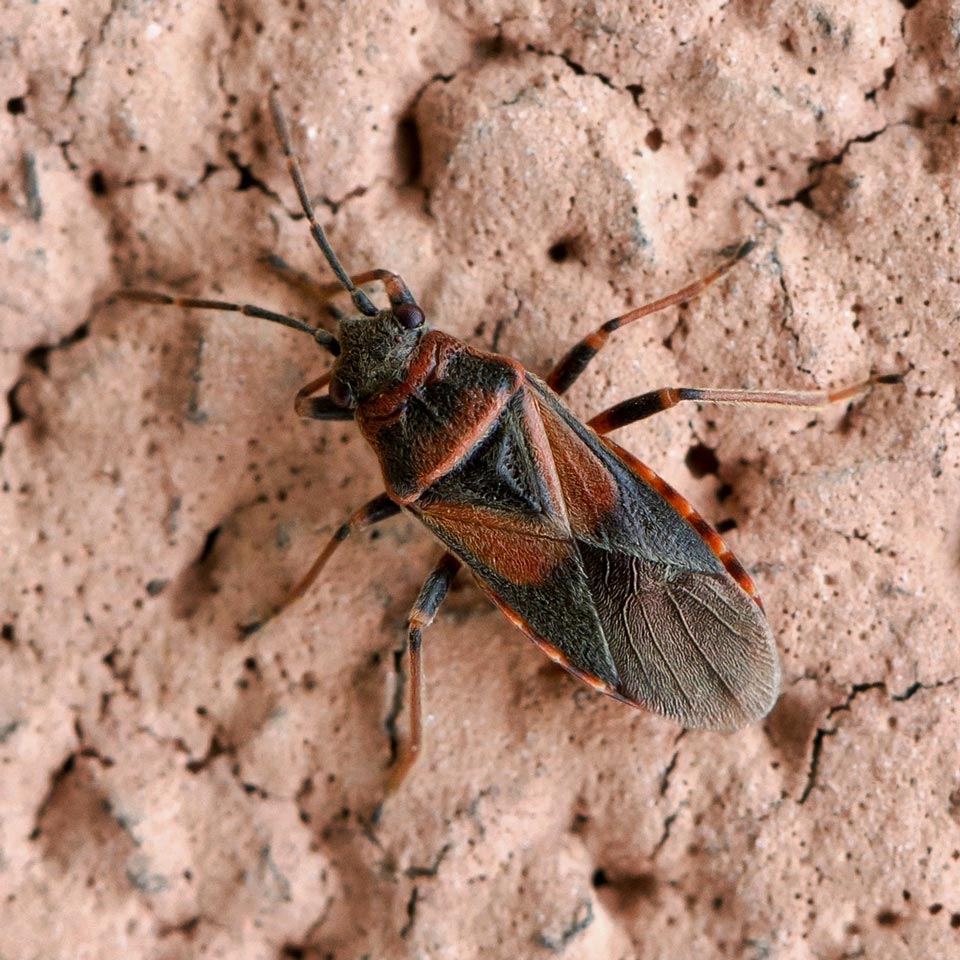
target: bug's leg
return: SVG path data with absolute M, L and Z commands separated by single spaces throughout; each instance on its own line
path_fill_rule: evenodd
M 792 407 L 821 408 L 866 394 L 876 385 L 902 383 L 902 375 L 893 374 L 874 377 L 850 386 L 824 391 L 765 391 L 679 387 L 662 388 L 618 403 L 590 419 L 587 425 L 601 435 L 668 409 L 683 401 L 692 401 L 701 403 L 757 405 L 776 405 Z
M 301 289 L 321 303 L 325 304 L 334 296 L 344 292 L 344 288 L 339 282 L 321 283 L 307 274 L 292 267 L 278 255 L 270 254 L 263 258 L 272 269 L 292 285 Z M 383 269 L 374 269 L 348 277 L 350 282 L 357 286 L 381 280 L 393 307 L 403 303 L 414 303 L 416 302 L 402 278 L 390 271 Z M 328 304 L 328 309 L 333 311 L 337 320 L 340 311 Z
M 400 512 L 401 508 L 384 493 L 374 498 L 354 512 L 337 530 L 304 577 L 295 585 L 274 615 L 279 614 L 305 593 L 317 578 L 336 549 L 351 533 L 361 531 Z
M 409 687 L 408 735 L 390 769 L 386 791 L 391 794 L 400 786 L 420 752 L 422 744 L 422 724 L 421 711 L 423 683 L 421 653 L 422 629 L 432 624 L 438 610 L 462 562 L 449 553 L 445 553 L 424 583 L 409 616 L 407 647 L 409 662 L 409 674 L 407 680 Z
M 311 396 L 330 382 L 332 371 L 328 372 L 302 387 L 296 395 L 294 404 L 297 415 L 306 419 L 323 420 L 354 420 L 354 413 L 350 410 L 337 405 L 327 396 L 316 397 Z
M 402 278 L 393 272 L 383 269 L 374 269 L 351 277 L 351 281 L 356 284 L 363 284 L 375 281 L 382 281 L 392 307 L 402 304 L 416 304 L 415 300 Z
M 691 284 L 669 295 L 643 305 L 621 316 L 609 320 L 576 344 L 557 364 L 546 379 L 548 384 L 556 393 L 561 394 L 571 387 L 606 343 L 612 333 L 632 322 L 671 306 L 683 303 L 695 297 L 730 270 L 735 264 L 749 254 L 755 245 L 751 239 L 739 245 L 732 257 L 708 274 Z
M 366 271 L 349 277 L 350 282 L 357 286 L 377 281 L 382 282 L 393 307 L 408 303 L 412 304 L 416 302 L 408 287 L 399 275 L 387 270 L 378 268 Z M 311 284 L 313 293 L 324 302 L 331 297 L 343 291 L 342 287 L 337 283 L 322 284 Z M 297 277 L 301 276 L 295 271 L 291 271 Z

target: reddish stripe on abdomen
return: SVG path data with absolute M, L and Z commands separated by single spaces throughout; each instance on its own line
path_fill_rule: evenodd
M 726 545 L 722 538 L 716 531 L 683 496 L 641 461 L 607 437 L 601 436 L 600 440 L 622 459 L 638 476 L 652 487 L 684 518 L 707 545 L 737 584 L 751 597 L 762 611 L 763 606 L 751 577 Z

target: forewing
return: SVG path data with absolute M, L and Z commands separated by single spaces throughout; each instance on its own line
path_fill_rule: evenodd
M 602 440 L 576 419 L 534 380 L 541 419 L 554 457 L 563 498 L 569 505 L 581 495 L 580 477 L 601 470 L 617 479 L 617 496 L 612 508 L 587 519 L 568 505 L 572 532 L 609 653 L 618 674 L 617 693 L 626 699 L 670 717 L 691 728 L 733 729 L 757 720 L 771 710 L 779 692 L 780 672 L 775 642 L 748 577 L 719 537 L 684 499 L 649 470 L 614 444 Z
M 705 574 L 671 567 L 579 543 L 595 606 L 619 677 L 618 692 L 628 699 L 673 719 L 690 728 L 735 729 L 763 717 L 772 707 L 779 691 L 779 665 L 773 637 L 759 607 L 725 574 Z
M 410 508 L 447 547 L 468 566 L 482 587 L 506 615 L 549 654 L 584 679 L 614 694 L 617 678 L 566 513 L 558 480 L 540 419 L 528 390 L 522 389 L 509 401 L 497 423 L 455 468 L 433 482 Z

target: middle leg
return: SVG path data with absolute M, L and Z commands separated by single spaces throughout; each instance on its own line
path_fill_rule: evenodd
M 300 389 L 296 395 L 294 405 L 297 415 L 306 419 L 323 420 L 354 420 L 354 415 L 353 411 L 338 405 L 327 395 L 319 396 L 311 396 L 330 383 L 332 376 L 332 370 L 310 382 Z

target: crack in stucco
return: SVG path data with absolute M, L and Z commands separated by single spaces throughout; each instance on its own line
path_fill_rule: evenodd
M 902 126 L 916 126 L 909 120 L 890 121 L 874 131 L 849 137 L 832 156 L 825 159 L 814 159 L 808 163 L 807 173 L 810 178 L 806 184 L 791 195 L 773 201 L 776 206 L 788 207 L 798 202 L 816 213 L 816 209 L 812 197 L 812 192 L 822 184 L 825 169 L 831 166 L 841 166 L 854 144 L 871 143 L 889 130 Z
M 124 0 L 111 0 L 110 7 L 99 23 L 96 33 L 96 39 L 87 38 L 82 43 L 78 59 L 80 60 L 80 68 L 78 72 L 70 76 L 67 92 L 64 98 L 63 107 L 72 100 L 76 93 L 77 84 L 83 80 L 91 64 L 94 52 L 102 45 L 111 20 L 122 4 Z
M 660 782 L 659 793 L 661 797 L 666 795 L 670 785 L 670 779 L 676 765 L 680 751 L 675 751 L 668 762 L 661 775 Z
M 960 676 L 956 676 L 924 684 L 920 681 L 916 681 L 899 694 L 895 693 L 890 695 L 893 702 L 903 702 L 909 700 L 918 693 L 922 691 L 928 691 L 944 687 L 951 686 L 960 680 Z
M 406 906 L 407 920 L 401 928 L 399 932 L 400 939 L 405 939 L 411 931 L 416 919 L 417 907 L 419 900 L 419 886 L 413 885 L 411 893 Z
M 406 868 L 404 872 L 405 876 L 412 878 L 422 877 L 427 878 L 432 878 L 437 876 L 441 864 L 454 845 L 450 842 L 446 842 L 435 855 L 433 860 L 429 866 L 425 867 L 413 865 Z
M 856 540 L 864 543 L 871 549 L 873 553 L 879 556 L 896 556 L 896 552 L 889 547 L 883 547 L 873 542 L 869 536 L 855 527 L 852 531 L 848 533 L 839 529 L 831 528 L 831 532 L 841 537 L 849 544 Z
M 663 798 L 667 793 L 670 786 L 672 775 L 676 767 L 680 751 L 680 745 L 688 731 L 683 728 L 677 735 L 674 741 L 675 750 L 663 770 L 660 778 L 659 795 Z
M 950 686 L 960 681 L 960 675 L 926 683 L 916 681 L 900 693 L 890 691 L 886 681 L 872 681 L 851 685 L 849 693 L 844 700 L 829 707 L 824 719 L 828 721 L 836 714 L 851 711 L 853 702 L 862 694 L 874 690 L 883 690 L 890 701 L 900 703 L 911 699 L 921 691 L 929 691 Z M 819 726 L 814 735 L 806 782 L 796 802 L 801 805 L 805 803 L 817 783 L 826 738 L 834 736 L 840 731 L 839 723 L 832 726 Z
M 645 88 L 641 80 L 620 86 L 608 76 L 598 71 L 590 71 L 567 54 L 539 48 L 533 44 L 527 43 L 524 48 L 525 52 L 532 53 L 540 57 L 551 57 L 560 60 L 577 76 L 586 76 L 596 79 L 609 89 L 630 96 L 635 106 L 646 118 L 652 125 L 657 126 L 649 109 L 639 102 Z
M 592 924 L 595 918 L 592 898 L 584 897 L 577 905 L 567 927 L 562 930 L 557 937 L 540 931 L 534 938 L 535 943 L 555 954 L 564 952 L 569 943 Z
M 398 724 L 398 719 L 403 709 L 407 678 L 403 666 L 408 644 L 406 633 L 403 644 L 393 650 L 394 686 L 389 708 L 383 720 L 383 727 L 387 735 L 389 747 L 388 765 L 392 766 L 399 756 L 401 739 Z
M 20 372 L 6 392 L 6 399 L 9 414 L 7 422 L 0 432 L 0 458 L 2 458 L 9 433 L 15 427 L 30 420 L 30 416 L 17 400 L 17 392 L 28 380 L 27 370 L 32 369 L 46 376 L 48 369 L 50 352 L 70 349 L 75 344 L 87 338 L 92 320 L 106 301 L 97 301 L 80 324 L 54 342 L 41 342 L 23 351 Z
M 683 800 L 679 804 L 676 809 L 667 815 L 664 819 L 661 834 L 653 848 L 650 857 L 650 861 L 655 860 L 671 835 L 673 825 L 682 811 L 687 805 L 687 801 Z

